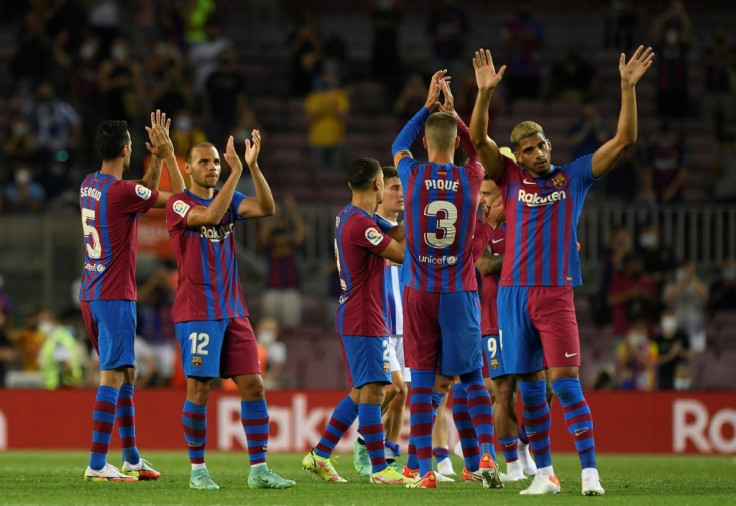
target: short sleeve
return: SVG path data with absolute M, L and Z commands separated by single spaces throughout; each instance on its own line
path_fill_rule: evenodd
M 231 201 L 231 206 L 234 216 L 234 221 L 243 221 L 246 219 L 238 214 L 238 210 L 240 205 L 247 197 L 246 195 L 238 191 L 235 191 Z
M 368 250 L 377 255 L 378 255 L 386 249 L 392 240 L 389 236 L 381 232 L 375 221 L 367 217 L 359 217 L 353 223 L 350 232 L 350 241 L 357 246 Z
M 177 228 L 186 228 L 187 224 L 187 216 L 192 207 L 190 204 L 182 199 L 182 194 L 173 195 L 167 202 L 166 209 L 166 222 L 168 230 L 173 230 Z
M 585 156 L 581 157 L 566 165 L 564 168 L 574 186 L 584 190 L 589 189 L 600 178 L 594 178 L 592 170 L 592 161 L 593 153 Z
M 153 206 L 157 199 L 159 192 L 148 188 L 139 183 L 121 180 L 116 183 L 108 193 L 108 197 L 113 205 L 124 213 L 131 214 L 135 214 L 148 211 Z
M 398 225 L 398 223 L 392 221 L 384 218 L 375 212 L 373 217 L 380 229 L 384 233 L 388 233 L 390 230 Z

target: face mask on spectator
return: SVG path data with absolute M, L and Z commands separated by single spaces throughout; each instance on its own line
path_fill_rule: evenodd
M 277 336 L 275 331 L 271 330 L 261 330 L 258 334 L 258 340 L 264 345 L 268 345 L 276 341 Z
M 81 47 L 80 54 L 83 60 L 89 60 L 93 58 L 96 52 L 95 46 L 92 44 L 86 44 Z
M 192 127 L 192 123 L 191 118 L 185 116 L 181 116 L 176 118 L 175 122 L 175 126 L 177 130 L 185 131 L 189 131 Z
M 52 330 L 53 330 L 53 326 L 52 322 L 48 321 L 41 321 L 38 326 L 38 330 L 47 336 L 49 336 Z
M 675 378 L 674 381 L 674 386 L 675 390 L 687 390 L 690 388 L 691 384 L 691 379 L 689 378 Z
M 666 31 L 665 37 L 665 41 L 669 44 L 674 45 L 679 41 L 679 35 L 677 31 L 673 29 Z
M 679 281 L 683 281 L 688 279 L 689 275 L 689 273 L 687 269 L 681 268 L 676 271 L 676 280 Z
M 646 336 L 643 332 L 634 331 L 629 334 L 628 339 L 631 345 L 635 347 L 638 347 L 642 345 L 646 342 Z
M 666 316 L 662 318 L 661 327 L 662 333 L 666 336 L 673 336 L 677 329 L 677 318 L 674 316 Z
M 657 238 L 655 233 L 648 232 L 641 235 L 639 241 L 640 245 L 645 248 L 650 248 L 656 246 Z

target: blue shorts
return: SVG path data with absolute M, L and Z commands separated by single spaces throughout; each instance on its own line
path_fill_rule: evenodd
M 476 291 L 468 291 L 445 293 L 420 291 L 407 287 L 404 291 L 404 343 L 406 363 L 411 369 L 437 371 L 443 375 L 451 376 L 465 374 L 482 368 L 480 302 Z
M 231 319 L 180 322 L 175 324 L 175 332 L 181 349 L 182 367 L 187 377 L 213 378 L 218 377 L 228 378 L 248 374 L 260 374 L 261 370 L 258 352 L 258 348 L 252 328 L 247 317 L 239 317 Z
M 99 356 L 99 367 L 101 371 L 112 370 L 124 367 L 135 367 L 134 343 L 135 339 L 137 322 L 136 302 L 128 300 L 98 300 L 96 301 L 80 301 L 81 309 L 86 329 L 92 343 Z
M 504 369 L 502 346 L 500 337 L 496 335 L 487 335 L 483 337 L 483 344 L 482 346 L 485 359 L 489 372 L 489 378 L 494 379 L 503 376 L 507 374 Z
M 500 286 L 497 297 L 500 339 L 503 344 L 504 368 L 507 374 L 526 374 L 536 372 L 548 367 L 580 366 L 580 347 L 572 287 L 567 286 L 541 287 L 516 287 Z
M 341 336 L 341 342 L 348 375 L 348 381 L 353 387 L 358 388 L 369 383 L 391 384 L 389 353 L 389 337 Z

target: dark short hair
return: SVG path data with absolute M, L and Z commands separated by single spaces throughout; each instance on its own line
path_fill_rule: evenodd
M 352 190 L 357 191 L 362 191 L 368 189 L 372 181 L 382 173 L 381 167 L 378 161 L 372 158 L 366 157 L 353 160 L 349 165 L 348 172 L 348 182 Z
M 207 141 L 202 141 L 194 144 L 189 147 L 186 152 L 185 159 L 187 163 L 191 163 L 191 157 L 193 150 L 197 148 L 204 147 L 217 148 L 213 144 Z
M 118 157 L 122 148 L 128 143 L 129 139 L 128 125 L 126 121 L 122 120 L 107 120 L 100 123 L 95 134 L 95 146 L 98 153 L 104 161 L 108 161 L 113 160 Z
M 384 181 L 396 177 L 398 177 L 398 172 L 396 168 L 392 166 L 384 166 L 381 168 L 383 175 L 383 177 Z

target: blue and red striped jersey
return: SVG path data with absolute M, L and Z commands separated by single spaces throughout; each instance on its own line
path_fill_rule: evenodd
M 340 211 L 336 218 L 334 247 L 342 292 L 340 297 L 335 319 L 336 329 L 341 336 L 358 336 L 383 337 L 389 335 L 384 315 L 386 311 L 386 299 L 384 287 L 384 259 L 378 255 L 388 247 L 392 239 L 381 231 L 374 218 L 362 209 L 351 204 Z
M 481 332 L 483 336 L 492 335 L 498 335 L 498 317 L 497 296 L 498 290 L 499 274 L 492 273 L 481 277 Z M 492 233 L 487 242 L 493 255 L 504 255 L 506 244 L 506 224 L 502 222 Z
M 149 210 L 155 202 L 159 193 L 135 182 L 118 179 L 113 175 L 96 172 L 87 175 L 80 188 L 80 207 L 84 237 L 85 255 L 79 297 L 80 301 L 107 300 L 137 300 L 137 289 L 135 279 L 137 255 L 137 214 Z
M 243 220 L 237 213 L 238 206 L 247 197 L 239 192 L 235 192 L 230 205 L 219 224 L 191 227 L 187 225 L 187 216 L 193 207 L 208 207 L 213 199 L 202 199 L 186 190 L 169 198 L 166 208 L 166 219 L 167 227 L 178 268 L 178 285 L 172 312 L 172 318 L 174 322 L 219 320 L 247 316 L 248 314 L 238 272 L 235 249 L 236 245 L 234 230 L 235 222 Z
M 578 286 L 582 284 L 579 256 L 577 249 L 577 227 L 586 193 L 596 180 L 592 173 L 592 155 L 588 155 L 561 166 L 552 166 L 550 176 L 535 178 L 523 167 L 504 157 L 504 168 L 501 177 L 496 182 L 502 192 L 507 226 L 506 244 L 506 255 L 500 279 L 500 286 Z

